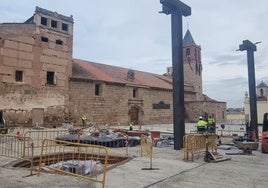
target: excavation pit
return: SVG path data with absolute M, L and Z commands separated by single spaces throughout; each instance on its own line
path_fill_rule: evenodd
M 73 153 L 69 152 L 71 153 L 49 154 L 51 155 L 42 156 L 46 158 L 46 165 L 51 165 L 56 163 L 54 162 L 58 160 L 56 159 L 61 159 L 62 161 L 75 160 L 97 160 L 101 162 L 101 164 L 104 164 L 105 160 L 105 156 L 101 156 L 99 155 L 97 156 L 93 155 L 89 155 L 78 153 Z M 119 165 L 123 164 L 131 160 L 132 159 L 131 157 L 115 156 L 109 156 L 107 162 L 107 170 L 110 170 L 114 168 Z M 28 160 L 17 160 L 13 162 L 12 162 L 11 166 L 21 168 L 31 168 L 31 162 Z M 36 156 L 34 157 L 33 158 L 33 167 L 35 167 L 39 166 L 40 158 L 40 156 Z

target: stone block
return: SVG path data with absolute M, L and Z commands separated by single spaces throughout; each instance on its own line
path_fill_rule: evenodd
M 10 57 L 4 56 L 3 57 L 3 65 L 14 67 L 17 67 L 18 65 L 18 60 L 19 59 Z
M 55 49 L 56 47 L 54 46 L 56 46 L 55 42 L 49 42 L 48 47 L 51 49 Z
M 18 58 L 18 51 L 16 50 L 6 48 L 2 48 L 2 50 L 1 54 L 5 56 L 16 58 Z
M 20 36 L 22 37 L 18 37 L 15 39 L 19 42 L 26 43 L 27 44 L 34 45 L 34 38 L 30 37 L 26 37 Z
M 14 77 L 5 75 L 2 77 L 3 82 L 12 83 L 14 83 Z
M 18 49 L 18 42 L 9 40 L 4 40 L 4 47 L 7 48 Z
M 21 59 L 28 60 L 33 60 L 33 54 L 31 53 L 19 51 L 19 56 L 17 56 Z
M 19 44 L 19 50 L 22 51 L 32 52 L 33 46 L 28 44 L 20 43 Z
M 32 61 L 24 60 L 20 59 L 18 65 L 20 67 L 30 69 L 32 68 Z
M 12 67 L 2 66 L 0 66 L 0 73 L 4 74 L 5 75 L 13 75 L 15 71 L 16 70 Z

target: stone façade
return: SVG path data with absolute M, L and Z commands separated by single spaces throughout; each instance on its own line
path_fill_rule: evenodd
M 65 123 L 81 124 L 80 119 L 83 114 L 87 115 L 90 123 L 105 124 L 125 124 L 131 121 L 136 123 L 140 122 L 144 124 L 161 123 L 173 123 L 172 83 L 171 72 L 161 75 L 102 64 L 72 58 L 73 36 L 73 18 L 65 16 L 37 7 L 35 14 L 24 23 L 1 23 L 0 28 L 0 104 L 8 123 L 16 125 L 33 125 L 37 123 L 50 126 Z M 201 48 L 193 43 L 184 44 L 185 93 L 185 115 L 186 121 L 194 122 L 201 115 L 215 114 L 216 119 L 224 119 L 226 115 L 226 103 L 213 100 L 202 94 L 202 72 L 197 72 L 196 66 L 201 64 L 200 52 Z M 165 103 L 171 108 L 154 108 L 153 104 Z M 42 109 L 41 119 L 35 118 L 33 113 L 37 109 Z M 189 53 L 189 49 L 194 53 Z

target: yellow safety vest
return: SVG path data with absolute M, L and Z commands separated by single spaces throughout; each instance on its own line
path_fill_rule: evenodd
M 199 127 L 203 127 L 207 125 L 207 122 L 203 120 L 199 120 L 197 123 L 198 128 Z
M 83 121 L 87 120 L 87 118 L 88 117 L 84 116 L 82 118 Z
M 209 124 L 213 124 L 215 122 L 214 118 L 208 118 L 208 122 Z

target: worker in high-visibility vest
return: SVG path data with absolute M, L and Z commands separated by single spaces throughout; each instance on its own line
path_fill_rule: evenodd
M 84 128 L 86 125 L 87 118 L 86 115 L 83 115 L 81 118 L 83 126 Z
M 204 119 L 203 121 L 203 117 L 201 116 L 200 116 L 198 121 L 197 124 L 197 128 L 198 132 L 202 132 L 206 131 L 207 127 L 207 123 Z
M 133 122 L 130 122 L 129 125 L 129 130 L 132 131 L 133 129 Z
M 208 121 L 209 130 L 212 132 L 215 132 L 215 120 L 213 116 L 209 116 Z

